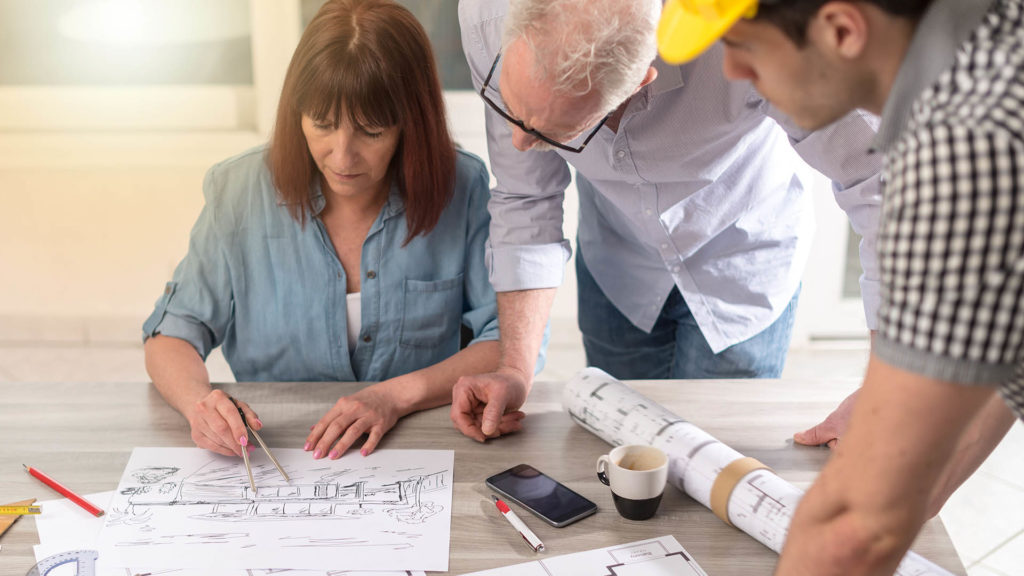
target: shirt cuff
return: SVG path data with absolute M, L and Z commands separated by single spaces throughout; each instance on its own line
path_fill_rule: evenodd
M 878 333 L 872 347 L 873 353 L 881 360 L 894 367 L 929 378 L 966 385 L 999 385 L 1013 377 L 1014 368 L 1013 364 L 996 364 L 979 361 L 939 355 L 893 341 Z
M 878 314 L 881 304 L 880 283 L 872 280 L 868 280 L 862 275 L 859 281 L 861 292 L 862 303 L 864 308 L 866 323 L 869 330 L 874 331 L 878 330 Z
M 144 324 L 144 341 L 157 334 L 177 338 L 185 341 L 192 345 L 204 361 L 213 348 L 213 337 L 203 325 L 171 313 L 163 313 L 161 318 L 154 321 L 153 317 L 162 312 L 158 310 L 154 312 L 150 319 Z
M 564 275 L 564 267 L 573 252 L 567 239 L 558 243 L 538 245 L 502 247 L 493 248 L 488 241 L 486 253 L 486 261 L 489 272 L 489 279 L 495 291 L 500 292 L 549 288 L 555 288 L 561 285 Z

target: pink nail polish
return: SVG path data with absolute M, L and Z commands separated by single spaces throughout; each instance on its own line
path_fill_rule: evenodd
M 312 431 L 315 427 L 315 425 L 311 425 L 310 427 L 310 431 Z
M 243 436 L 239 438 L 239 442 L 241 446 L 247 446 L 248 442 L 247 437 Z
M 303 449 L 305 451 L 309 451 L 311 447 L 311 443 L 307 442 L 306 442 Z
M 262 428 L 262 424 L 261 420 L 257 417 L 256 416 L 255 421 L 258 426 L 258 427 Z
M 367 456 L 368 451 L 365 449 L 361 449 L 360 452 L 361 455 L 365 457 L 366 456 Z
M 318 449 L 314 452 L 313 457 L 315 459 L 320 459 L 322 456 L 322 451 Z
M 340 457 L 340 453 L 336 450 L 332 450 L 328 456 L 332 459 L 336 459 Z

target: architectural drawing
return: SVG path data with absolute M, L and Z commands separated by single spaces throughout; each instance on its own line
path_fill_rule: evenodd
M 521 564 L 473 573 L 466 576 L 708 576 L 672 535 L 658 538 L 549 558 Z
M 274 569 L 253 569 L 233 571 L 209 571 L 172 568 L 159 569 L 145 568 L 121 568 L 106 566 L 99 569 L 97 563 L 96 538 L 102 527 L 103 520 L 81 512 L 78 506 L 63 498 L 42 503 L 48 514 L 35 518 L 41 544 L 34 547 L 37 565 L 32 575 L 43 576 L 49 572 L 64 574 L 58 567 L 75 562 L 78 576 L 136 576 L 142 574 L 152 576 L 426 576 L 424 572 L 403 570 L 388 571 L 308 570 Z M 114 492 L 105 492 L 85 495 L 89 501 L 102 504 L 102 508 L 109 509 Z
M 230 522 L 308 520 L 320 518 L 359 517 L 382 512 L 402 524 L 420 524 L 441 511 L 443 507 L 423 495 L 449 488 L 446 483 L 451 471 L 443 470 L 422 475 L 412 475 L 393 482 L 379 483 L 374 481 L 373 470 L 339 469 L 323 466 L 308 471 L 306 482 L 296 478 L 287 484 L 271 465 L 261 464 L 253 466 L 253 473 L 258 482 L 255 494 L 236 464 L 212 461 L 186 477 L 176 478 L 177 468 L 171 473 L 156 474 L 154 467 L 130 471 L 129 475 L 138 484 L 122 486 L 119 493 L 128 497 L 128 506 L 123 510 L 114 510 L 119 522 L 152 515 L 152 506 L 192 506 L 190 517 L 222 520 Z
M 706 507 L 711 508 L 711 492 L 716 479 L 731 464 L 744 458 L 741 454 L 662 406 L 638 393 L 599 369 L 587 367 L 566 384 L 563 394 L 563 407 L 576 423 L 612 445 L 635 444 L 649 444 L 664 450 L 669 458 L 669 482 Z M 777 553 L 782 549 L 791 519 L 803 492 L 769 470 L 757 469 L 740 476 L 726 503 L 726 514 L 732 524 Z M 910 551 L 904 558 L 895 576 L 951 576 L 949 572 Z
M 343 565 L 348 570 L 447 570 L 454 456 L 451 451 L 379 451 L 365 457 L 356 454 L 337 460 L 313 460 L 310 454 L 300 450 L 274 450 L 292 480 L 286 482 L 269 460 L 254 455 L 251 464 L 256 487 L 253 491 L 241 461 L 197 449 L 173 448 L 136 448 L 115 494 L 99 538 L 101 557 L 121 566 L 149 566 L 153 568 L 204 568 L 258 570 L 266 566 L 286 566 L 293 569 L 328 571 Z

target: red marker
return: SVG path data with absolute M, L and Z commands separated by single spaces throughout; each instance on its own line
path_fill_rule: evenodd
M 545 546 L 532 530 L 521 520 L 515 512 L 511 510 L 507 504 L 496 496 L 491 495 L 498 509 L 509 522 L 519 533 L 530 547 L 536 552 L 541 552 L 545 550 Z
M 23 464 L 27 472 L 87 511 L 94 516 L 99 517 L 104 515 L 104 511 L 73 492 L 55 480 L 38 470 Z

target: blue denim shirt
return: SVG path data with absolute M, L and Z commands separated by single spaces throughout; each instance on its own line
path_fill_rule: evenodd
M 363 243 L 361 265 L 361 328 L 355 349 L 350 356 L 347 337 L 346 275 L 319 215 L 326 203 L 318 184 L 313 190 L 313 215 L 303 228 L 280 202 L 267 165 L 265 144 L 213 166 L 207 174 L 203 186 L 205 205 L 192 231 L 189 249 L 143 327 L 144 339 L 159 333 L 189 341 L 203 358 L 219 344 L 238 381 L 380 381 L 436 364 L 459 351 L 461 323 L 471 328 L 475 341 L 498 339 L 496 296 L 488 280 L 484 257 L 489 221 L 487 209 L 489 176 L 481 159 L 459 150 L 454 192 L 435 229 L 403 246 L 407 233 L 403 201 L 394 187 Z

